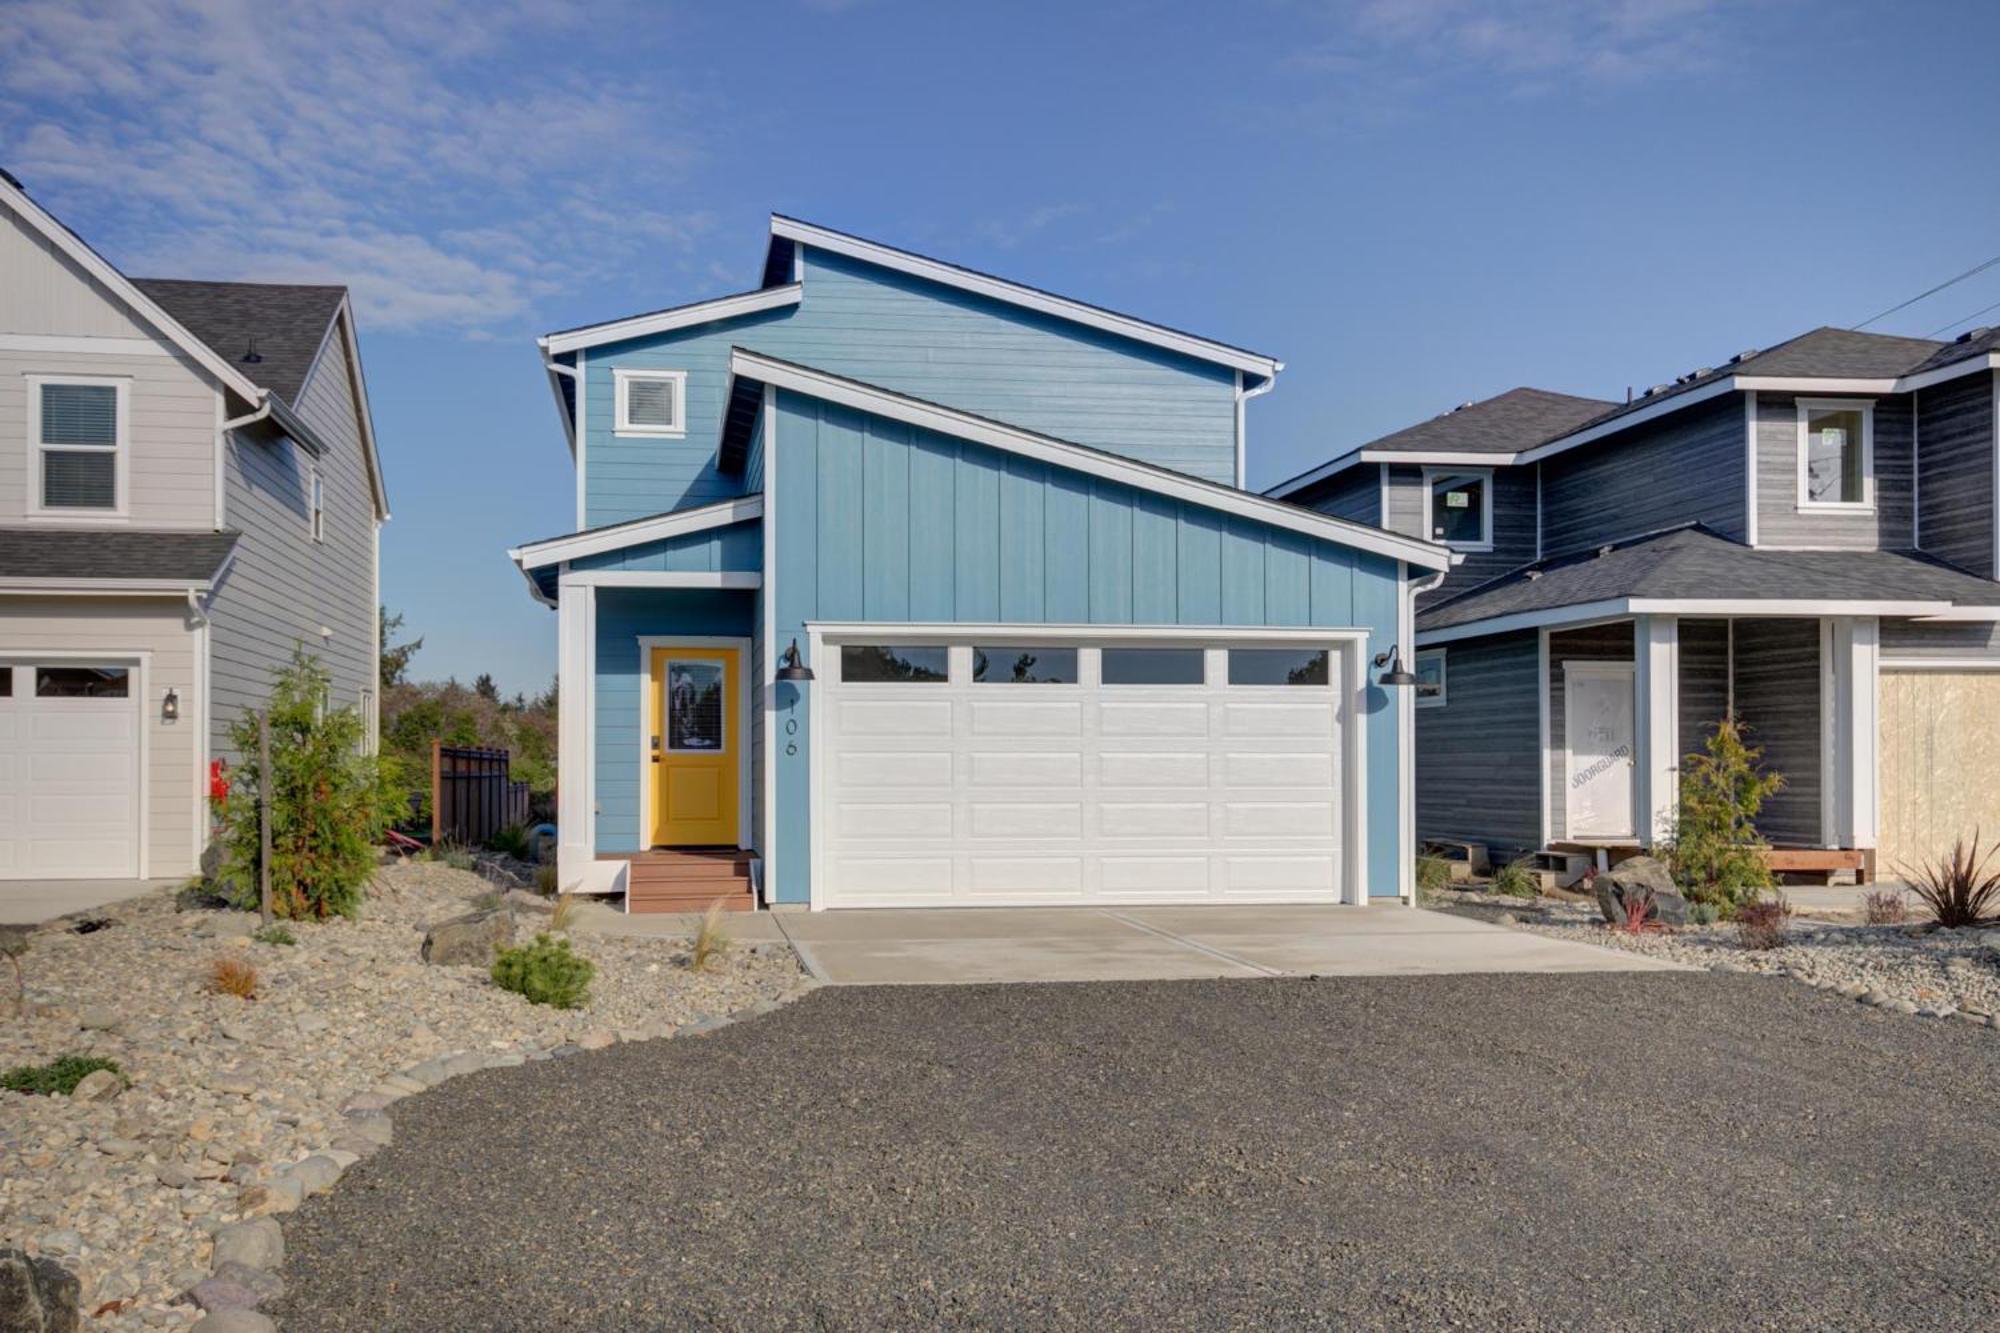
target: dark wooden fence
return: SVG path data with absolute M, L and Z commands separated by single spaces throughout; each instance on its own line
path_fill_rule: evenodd
M 451 746 L 433 740 L 431 777 L 433 845 L 449 842 L 470 846 L 485 845 L 501 828 L 530 822 L 530 800 L 528 783 L 511 781 L 508 750 Z

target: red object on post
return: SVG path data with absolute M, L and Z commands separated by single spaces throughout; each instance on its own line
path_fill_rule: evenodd
M 209 765 L 209 796 L 211 801 L 219 803 L 227 799 L 230 791 L 227 762 L 221 758 L 214 758 Z

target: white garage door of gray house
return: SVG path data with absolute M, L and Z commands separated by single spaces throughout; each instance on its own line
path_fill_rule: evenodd
M 813 709 L 814 906 L 840 907 L 1361 901 L 1361 732 L 1353 719 L 1363 637 L 1357 632 L 1137 632 L 1112 636 L 1012 627 L 945 633 L 811 626 L 818 684 Z
M 0 879 L 128 878 L 139 874 L 142 741 L 134 664 L 0 661 Z

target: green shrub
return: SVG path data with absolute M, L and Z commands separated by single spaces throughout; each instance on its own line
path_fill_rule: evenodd
M 392 766 L 362 752 L 366 726 L 356 709 L 327 707 L 331 678 L 319 661 L 298 649 L 290 665 L 277 671 L 268 705 L 272 773 L 261 772 L 256 715 L 248 712 L 231 726 L 231 743 L 243 760 L 232 770 L 229 795 L 220 804 L 224 858 L 223 880 L 235 906 L 255 910 L 259 904 L 259 793 L 269 785 L 272 834 L 272 910 L 286 918 L 354 916 L 374 868 L 374 844 L 402 800 Z
M 502 950 L 496 957 L 492 970 L 493 981 L 501 988 L 519 994 L 532 1003 L 563 1009 L 579 1008 L 588 999 L 588 988 L 596 970 L 591 962 L 573 953 L 568 939 L 554 939 L 546 933 L 539 933 L 531 944 Z
M 1491 886 L 1493 893 L 1511 897 L 1532 898 L 1539 896 L 1539 883 L 1528 858 L 1521 858 L 1500 867 L 1494 874 Z
M 1432 855 L 1420 855 L 1415 861 L 1415 883 L 1420 894 L 1433 894 L 1450 886 L 1452 876 L 1451 863 L 1445 858 Z
M 0 1088 L 21 1093 L 69 1096 L 86 1075 L 105 1069 L 123 1078 L 119 1065 L 114 1061 L 98 1057 L 70 1055 L 41 1066 L 19 1066 L 0 1074 Z
M 285 926 L 275 923 L 266 927 L 262 927 L 253 933 L 252 938 L 258 942 L 274 946 L 296 946 L 298 940 Z
M 1688 923 L 1695 926 L 1706 926 L 1715 924 L 1720 917 L 1719 909 L 1713 902 L 1689 902 L 1688 911 Z
M 1772 875 L 1761 853 L 1766 844 L 1755 828 L 1755 820 L 1765 802 L 1784 788 L 1785 779 L 1758 766 L 1763 752 L 1744 741 L 1745 728 L 1733 718 L 1724 718 L 1709 736 L 1703 754 L 1684 758 L 1677 815 L 1673 836 L 1662 849 L 1663 856 L 1690 903 L 1710 903 L 1726 918 L 1773 885 Z
M 474 870 L 475 864 L 472 851 L 460 844 L 448 841 L 432 845 L 426 850 L 421 859 L 431 862 L 445 864 L 452 868 L 469 872 Z
M 558 866 L 551 862 L 543 862 L 536 867 L 535 878 L 535 891 L 545 897 L 550 897 L 556 894 L 558 886 Z
M 510 824 L 494 833 L 487 843 L 490 849 L 517 860 L 532 861 L 535 857 L 534 840 L 527 826 L 520 824 Z

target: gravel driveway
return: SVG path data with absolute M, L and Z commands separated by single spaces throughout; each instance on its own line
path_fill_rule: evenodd
M 1717 974 L 1457 977 L 822 990 L 779 1013 L 702 1038 L 649 1043 L 457 1080 L 396 1107 L 396 1143 L 287 1220 L 289 1292 L 277 1313 L 288 1330 L 490 1330 L 1299 1327 L 1966 1329 L 2000 1321 L 1999 1044 L 1991 1033 L 1873 1011 L 1786 983 Z

